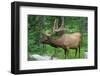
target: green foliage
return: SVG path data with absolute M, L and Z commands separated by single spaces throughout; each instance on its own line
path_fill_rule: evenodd
M 54 23 L 54 20 L 57 19 L 58 21 L 58 25 L 62 24 L 61 23 L 61 16 L 40 16 L 32 15 L 28 15 L 28 53 L 35 54 L 46 55 L 44 54 L 51 56 L 55 53 L 55 49 L 56 51 L 56 57 L 62 59 L 64 59 L 64 52 L 62 48 L 56 48 L 52 47 L 49 45 L 45 45 L 40 43 L 41 40 L 44 36 L 42 34 L 43 31 L 51 33 L 54 38 L 58 37 L 57 33 L 53 33 L 52 32 L 52 28 Z M 64 26 L 66 30 L 65 32 L 66 34 L 69 33 L 80 32 L 82 33 L 81 52 L 81 57 L 79 58 L 83 58 L 85 50 L 86 51 L 88 51 L 87 48 L 88 48 L 87 45 L 88 47 L 87 41 L 88 43 L 88 37 L 87 30 L 88 32 L 87 23 L 88 25 L 87 21 L 88 21 L 87 17 L 83 17 L 65 16 L 64 19 Z M 69 53 L 68 57 L 69 59 L 76 58 L 78 58 L 78 54 L 77 57 L 75 57 L 75 50 L 71 49 L 71 51 Z

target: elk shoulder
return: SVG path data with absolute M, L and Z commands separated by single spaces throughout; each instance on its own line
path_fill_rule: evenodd
M 65 34 L 57 40 L 55 41 L 57 41 L 62 45 L 67 48 L 73 48 L 78 47 L 79 44 L 81 40 L 81 34 L 79 33 L 74 33 L 72 34 Z

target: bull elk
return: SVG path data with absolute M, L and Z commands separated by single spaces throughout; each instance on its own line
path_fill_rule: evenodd
M 79 51 L 79 58 L 80 56 L 80 47 L 81 37 L 81 33 L 79 32 L 75 32 L 77 33 L 67 34 L 63 34 L 57 39 L 52 38 L 49 34 L 45 33 L 43 34 L 47 37 L 41 40 L 43 41 L 40 41 L 44 44 L 48 44 L 51 45 L 51 46 L 56 48 L 60 48 L 64 49 L 65 59 L 66 57 L 66 52 L 68 56 L 69 49 L 76 49 L 75 54 L 76 57 L 78 49 Z M 62 31 L 64 31 L 64 28 L 60 27 L 58 30 L 56 29 L 57 32 Z M 55 26 L 54 24 L 53 31 L 55 31 L 55 28 L 54 30 Z M 55 22 L 54 23 L 55 25 Z

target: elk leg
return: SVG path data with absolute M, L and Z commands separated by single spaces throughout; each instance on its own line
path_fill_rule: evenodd
M 56 57 L 56 47 L 55 50 L 54 56 Z
M 67 57 L 68 57 L 69 51 L 69 49 L 66 49 L 67 53 Z
M 65 60 L 66 58 L 66 50 L 64 50 L 65 54 Z
M 66 49 L 64 49 L 65 57 L 66 60 L 66 51 L 67 53 L 67 57 L 68 55 L 68 50 Z
M 55 58 L 56 56 L 56 48 L 54 48 L 54 53 L 51 57 L 52 60 L 54 56 Z
M 79 59 L 80 57 L 80 45 L 79 47 Z
M 77 53 L 78 47 L 77 49 L 76 47 L 75 55 L 76 57 Z

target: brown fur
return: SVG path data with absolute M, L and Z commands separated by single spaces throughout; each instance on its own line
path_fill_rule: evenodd
M 43 40 L 42 39 L 42 43 L 51 45 L 52 46 L 56 48 L 59 48 L 57 47 L 62 48 L 63 48 L 65 52 L 65 58 L 66 56 L 66 52 L 70 51 L 68 50 L 73 48 L 76 49 L 76 53 L 77 53 L 77 49 L 80 48 L 81 34 L 82 33 L 74 33 L 72 34 L 63 34 L 60 38 L 56 39 L 51 38 L 53 37 L 47 36 L 47 38 Z M 79 50 L 80 52 L 80 49 Z M 75 55 L 76 55 L 76 54 L 75 53 Z

